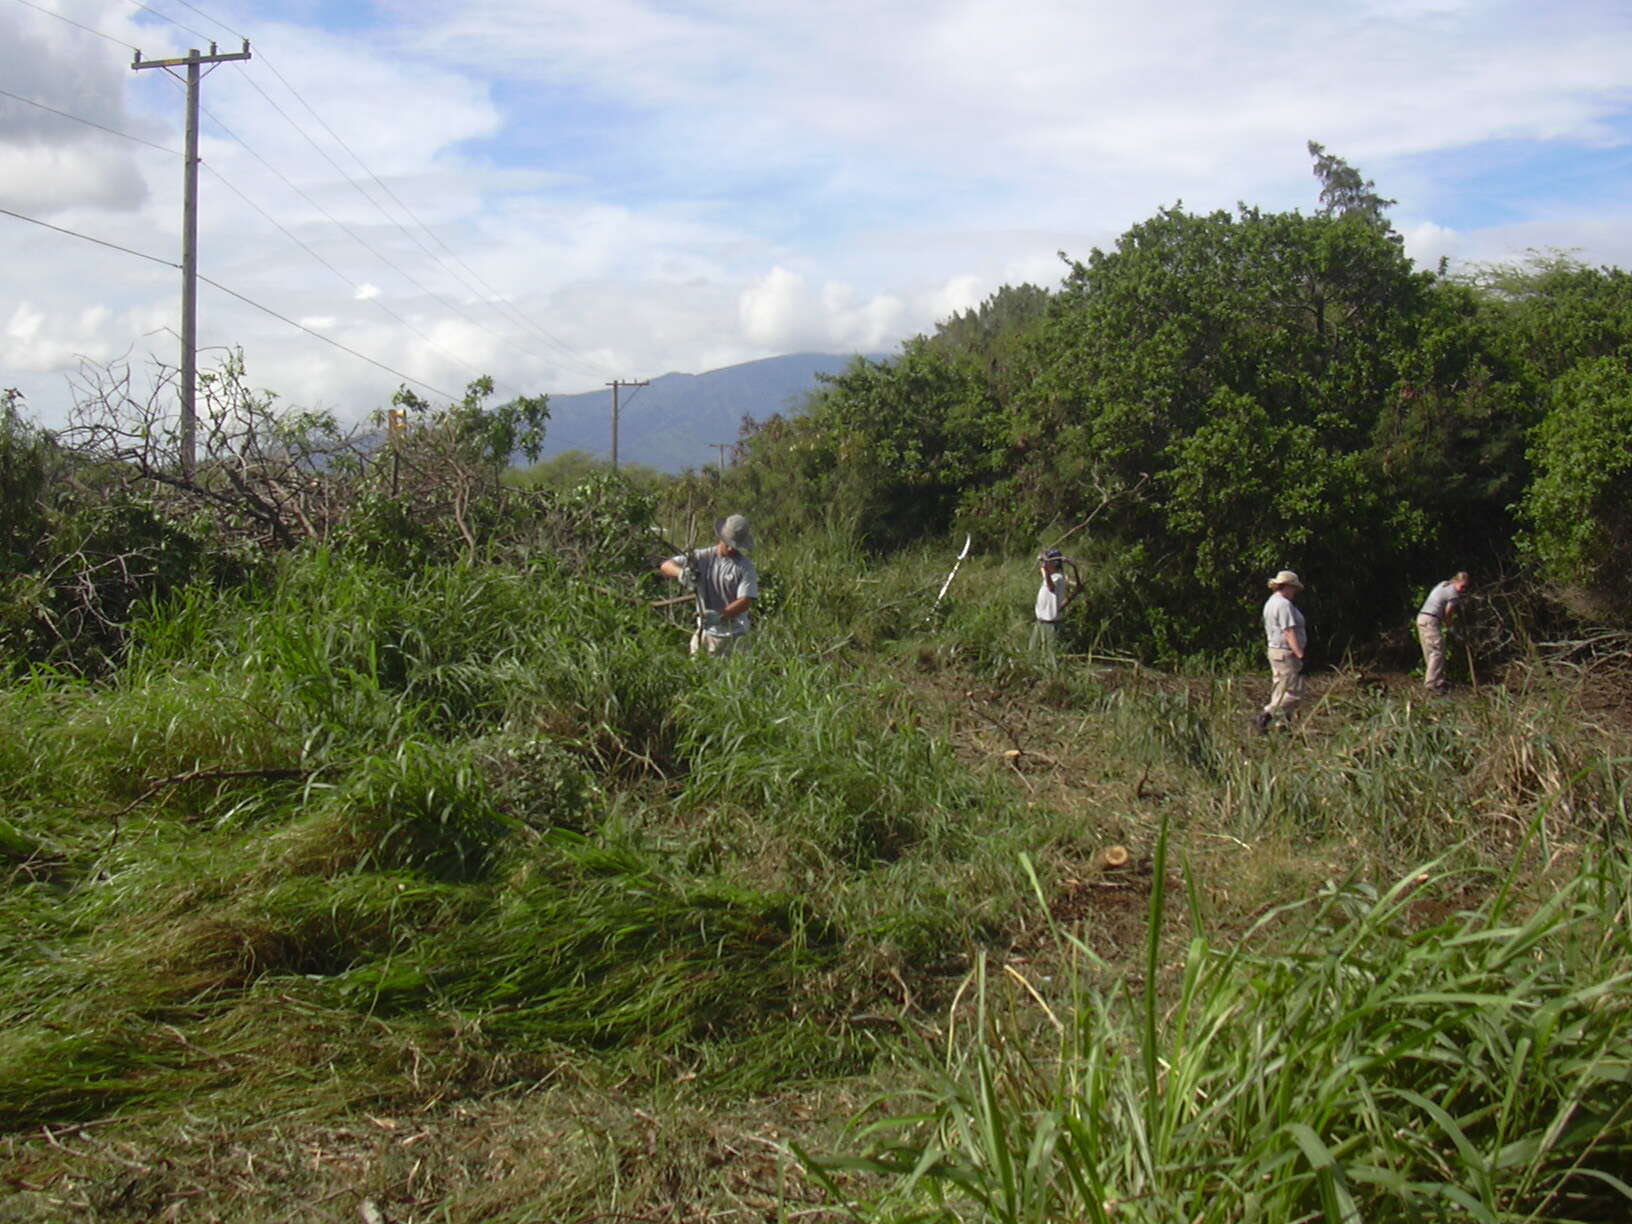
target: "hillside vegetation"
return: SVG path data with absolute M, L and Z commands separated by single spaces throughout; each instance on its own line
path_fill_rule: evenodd
M 628 481 L 601 471 L 505 472 L 511 453 L 540 453 L 547 403 L 491 405 L 484 381 L 445 410 L 400 395 L 408 419 L 353 432 L 328 416 L 277 412 L 232 360 L 208 382 L 198 464 L 177 463 L 171 423 L 116 382 L 66 432 L 41 432 L 9 400 L 0 435 L 0 650 L 0 1220 L 690 1221 L 1614 1221 L 1632 1211 L 1631 699 L 1625 631 L 1600 614 L 1625 574 L 1594 563 L 1625 542 L 1614 481 L 1627 444 L 1624 275 L 1551 262 L 1462 284 L 1409 269 L 1369 183 L 1327 157 L 1322 215 L 1159 216 L 1069 273 L 1062 291 L 1011 289 L 885 363 L 858 363 L 797 416 L 755 426 L 730 472 Z M 652 565 L 732 509 L 754 516 L 762 587 L 753 651 L 709 666 L 686 658 L 686 615 Z M 1260 738 L 1256 604 L 1281 563 L 1304 570 L 1323 665 L 1295 727 Z M 1412 598 L 1459 562 L 1481 579 L 1453 653 L 1454 696 L 1428 700 L 1409 671 Z M 1055 662 L 1027 649 L 1036 545 L 1064 539 L 1086 579 Z M 980 542 L 937 600 L 966 531 Z
M 1523 573 L 1542 579 L 1580 615 L 1628 624 L 1631 535 L 1620 493 L 1632 468 L 1627 416 L 1632 400 L 1632 276 L 1554 255 L 1453 276 L 1416 270 L 1386 219 L 1386 204 L 1353 170 L 1320 152 L 1323 205 L 1315 214 L 1163 210 L 1085 261 L 1068 261 L 1060 288 L 1009 287 L 883 362 L 860 361 L 829 383 L 801 416 L 767 419 L 744 438 L 728 494 L 791 531 L 810 521 L 858 522 L 874 548 L 972 531 L 985 540 L 1066 544 L 1114 571 L 1143 579 L 1101 592 L 1084 609 L 1094 630 L 1149 658 L 1215 653 L 1238 643 L 1265 575 L 1290 567 L 1310 582 L 1306 602 L 1331 659 L 1406 618 L 1427 586 L 1460 569 L 1490 581 Z

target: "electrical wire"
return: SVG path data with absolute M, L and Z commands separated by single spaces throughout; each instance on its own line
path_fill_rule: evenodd
M 485 281 L 412 212 L 410 208 L 381 180 L 263 54 L 262 62 L 307 111 L 409 219 L 454 259 L 486 293 L 486 299 L 393 217 L 320 146 L 283 108 L 252 80 L 248 82 L 367 202 L 466 289 L 495 309 L 506 322 L 518 322 L 539 335 L 569 361 L 586 371 L 599 375 L 606 372 L 526 317 L 517 307 Z M 432 299 L 501 341 L 505 340 L 451 302 L 437 294 L 339 220 L 288 179 L 207 108 L 201 108 L 212 121 L 299 196 L 371 254 Z M 206 165 L 214 177 L 355 292 L 359 287 L 211 166 Z M 58 116 L 178 157 L 178 151 L 0 88 L 0 94 Z M 198 278 L 291 326 L 400 377 L 407 376 L 310 329 L 202 275 Z M 370 298 L 377 308 L 420 339 L 437 355 L 474 371 L 471 366 L 436 346 L 425 334 L 378 299 Z M 28 0 L 17 1 L 27 7 L 139 54 L 139 48 Z M 133 7 L 205 41 L 211 41 L 207 35 L 138 0 L 127 0 Z M 145 259 L 156 260 L 151 256 L 5 210 L 1 212 Z M 242 39 L 247 37 L 186 0 L 176 0 L 186 8 Z M 167 261 L 155 260 L 172 267 L 179 266 Z M 512 313 L 508 315 L 498 308 L 502 305 Z M 435 391 L 429 384 L 417 383 Z
M 201 161 L 202 165 L 223 185 L 320 264 L 332 273 L 355 294 L 360 288 L 331 263 L 274 218 L 262 207 L 212 166 Z M 0 88 L 0 94 L 50 113 L 179 157 L 180 153 L 135 136 Z M 430 351 L 478 376 L 484 372 L 437 345 L 432 339 L 408 320 L 377 299 L 369 298 L 370 303 L 423 342 Z M 515 388 L 503 387 L 504 390 L 520 394 Z
M 211 121 L 292 191 L 360 246 L 422 293 L 452 313 L 458 315 L 503 344 L 510 343 L 458 306 L 426 285 L 411 273 L 372 244 L 351 226 L 340 220 L 287 177 L 214 113 L 201 104 L 200 109 Z
M 403 380 L 418 385 L 451 402 L 456 402 L 456 397 L 432 385 L 401 372 L 344 344 L 307 327 L 252 299 L 202 274 L 197 275 L 198 280 L 314 338 L 324 342 Z
M 206 42 L 211 42 L 209 36 L 186 25 L 138 0 L 127 0 L 132 6 L 176 27 Z
M 0 95 L 64 118 L 128 140 L 176 157 L 184 156 L 181 152 L 131 134 L 56 108 L 1 88 Z
M 420 379 L 415 378 L 332 338 L 318 332 L 209 277 L 199 274 L 198 280 L 291 327 L 409 383 L 423 388 L 451 402 L 455 401 L 456 397 Z M 180 270 L 181 265 L 175 262 L 44 221 L 0 206 L 0 213 L 28 223 L 173 269 Z
M 53 224 L 0 206 L 0 213 L 62 234 L 74 237 L 171 268 L 179 270 L 181 266 L 174 262 Z
M 376 210 L 478 299 L 486 301 L 506 323 L 519 324 L 546 342 L 560 355 L 585 372 L 600 376 L 610 373 L 610 369 L 582 355 L 534 321 L 484 279 L 415 214 L 411 208 L 379 177 L 262 52 L 256 62 L 271 73 L 395 206 L 453 260 L 471 279 L 466 281 L 390 214 L 340 165 L 246 73 L 244 79 Z M 241 40 L 249 41 L 249 36 L 185 0 L 174 1 Z M 137 0 L 127 1 L 153 13 Z
M 507 322 L 518 322 L 586 372 L 598 375 L 611 373 L 609 369 L 578 353 L 563 341 L 536 323 L 471 267 L 429 227 L 414 212 L 361 158 L 319 114 L 281 73 L 273 63 L 263 55 L 262 63 L 359 167 L 400 210 L 459 266 L 483 292 L 475 295 L 488 302 Z M 420 244 L 422 250 L 457 279 L 463 280 L 434 253 Z M 401 230 L 401 224 L 388 216 L 382 207 L 374 205 Z M 471 282 L 463 282 L 469 289 Z
M 468 274 L 474 284 L 449 267 L 437 254 L 392 216 L 250 77 L 245 80 L 375 209 L 476 298 L 485 302 L 507 323 L 520 325 L 549 344 L 558 357 L 597 377 L 607 372 L 603 366 L 583 356 L 533 321 L 476 273 L 389 188 L 262 53 L 261 61 L 400 210 Z M 356 235 L 349 227 L 341 226 L 350 236 L 428 296 L 504 344 L 513 344 L 462 309 L 434 292 Z M 208 35 L 138 0 L 126 0 L 133 7 L 213 45 Z M 18 2 L 139 53 L 139 49 L 26 0 Z M 185 0 L 177 0 L 181 5 L 246 42 L 249 37 Z M 205 107 L 201 110 L 270 169 L 272 167 Z M 341 224 L 323 209 L 330 222 Z M 294 186 L 280 174 L 287 186 Z
M 489 286 L 485 286 L 485 292 L 452 268 L 414 233 L 389 213 L 377 199 L 341 165 L 274 99 L 247 73 L 243 79 L 300 136 L 382 217 L 477 300 L 486 300 L 491 306 L 503 297 Z M 496 312 L 505 323 L 513 325 L 520 319 L 523 326 L 536 332 L 564 358 L 590 373 L 599 374 L 602 370 L 587 361 L 560 341 L 527 322 L 524 316 L 509 317 L 495 306 Z M 440 242 L 432 232 L 415 218 L 412 213 L 378 176 L 373 176 L 357 156 L 299 95 L 295 94 L 336 142 L 351 155 L 384 193 L 434 240 Z M 459 307 L 438 298 L 445 306 L 504 343 L 510 343 Z M 268 68 L 294 93 L 293 88 L 267 63 Z M 421 285 L 422 291 L 436 295 Z
M 64 22 L 79 29 L 134 52 L 140 50 L 134 46 L 94 28 L 83 24 L 55 11 L 44 7 L 29 0 L 17 0 L 18 3 L 43 14 Z
M 214 178 L 238 197 L 356 294 L 360 294 L 361 287 L 354 282 L 309 245 L 279 222 L 249 196 L 207 163 L 201 162 Z M 463 359 L 446 351 L 415 325 L 377 298 L 358 298 L 365 300 L 422 341 L 430 351 L 480 377 L 485 373 Z M 495 386 L 518 395 L 522 393 L 495 380 Z

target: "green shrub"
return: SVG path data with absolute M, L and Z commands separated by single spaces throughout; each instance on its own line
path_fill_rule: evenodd
M 1555 586 L 1580 590 L 1590 598 L 1587 611 L 1603 619 L 1626 623 L 1632 616 L 1632 515 L 1625 492 L 1632 477 L 1632 379 L 1622 356 L 1583 362 L 1554 383 L 1550 411 L 1534 432 L 1531 457 L 1537 471 L 1523 503 L 1531 528 L 1522 544 Z
M 469 748 L 411 739 L 400 744 L 393 755 L 371 757 L 361 765 L 334 800 L 339 827 L 361 847 L 358 866 L 372 870 L 412 869 L 442 880 L 472 879 L 484 873 L 511 825 L 500 813 Z

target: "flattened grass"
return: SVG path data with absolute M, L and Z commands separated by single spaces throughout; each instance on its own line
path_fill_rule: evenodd
M 1365 1075 L 1360 1049 L 1426 1032 L 1418 1051 L 1479 1040 L 1567 1086 L 1615 1132 L 1587 1019 L 1620 1016 L 1611 957 L 1585 936 L 1626 917 L 1604 859 L 1571 885 L 1585 847 L 1625 823 L 1629 772 L 1545 685 L 1430 706 L 1345 681 L 1323 683 L 1305 729 L 1265 743 L 1246 734 L 1244 685 L 1227 675 L 1167 676 L 1076 658 L 1051 671 L 1024 653 L 1030 580 L 973 557 L 937 618 L 927 614 L 949 560 L 926 554 L 885 572 L 819 548 L 791 553 L 756 653 L 725 668 L 694 664 L 658 617 L 553 573 L 456 565 L 404 576 L 320 555 L 294 559 L 273 590 L 193 595 L 148 617 L 121 672 L 98 685 L 41 674 L 0 693 L 0 834 L 0 1112 L 7 1169 L 83 1213 L 286 1216 L 278 1192 L 353 1212 L 371 1194 L 417 1218 L 560 1218 L 689 1202 L 697 1212 L 824 1213 L 817 1190 L 781 1162 L 787 1138 L 824 1134 L 862 1098 L 897 1083 L 914 1033 L 960 1060 L 919 1081 L 939 1109 L 962 1093 L 1018 1112 L 967 1115 L 1036 1152 L 1004 1174 L 1053 1211 L 1057 1154 L 1124 1113 L 1132 1147 L 1090 1151 L 1123 1219 L 1167 1202 L 1227 1201 L 1229 1178 L 1258 1178 L 1306 1213 L 1341 1201 L 1334 1168 L 1385 1168 L 1315 1122 L 1365 1108 L 1407 1119 L 1420 1136 L 1386 1154 L 1416 1184 L 1415 1159 L 1455 1163 L 1461 1150 L 1435 1115 Z M 1535 1111 L 1468 1120 L 1441 1102 L 1502 1187 L 1550 1124 Z M 1540 911 L 1510 899 L 1491 910 L 1492 863 L 1570 894 L 1543 934 L 1497 965 L 1486 955 Z M 1172 907 L 1151 926 L 1139 907 L 1171 877 L 1152 864 L 1161 827 L 1196 874 L 1190 930 Z M 926 1174 L 889 1209 L 979 1212 L 971 1155 L 935 1207 Z M 1449 1061 L 1400 1049 L 1393 1064 L 1429 1069 L 1402 1083 L 1425 1100 L 1449 1083 L 1471 1103 L 1478 1087 Z M 779 1123 L 749 1139 L 669 1141 L 670 1128 L 734 1112 Z M 1553 1156 L 1600 1153 L 1564 1124 L 1531 1182 L 1570 1195 Z M 987 963 L 985 1047 L 969 1046 L 967 965 Z M 67 1123 L 96 1123 L 82 1158 L 23 1135 Z M 1539 1049 L 1547 1011 L 1563 1062 L 1518 1058 L 1518 1016 Z M 1435 855 L 1443 864 L 1404 894 L 1365 889 Z M 1119 876 L 1095 866 L 1108 839 L 1134 851 Z M 1363 1018 L 1328 1034 L 1315 1021 L 1337 1003 Z M 1257 1104 L 1226 1086 L 1229 1075 L 1256 1077 Z M 503 1152 L 499 1176 L 484 1184 L 477 1155 Z M 827 1112 L 780 1114 L 785 1102 L 821 1100 Z M 1382 1184 L 1344 1173 L 1351 1199 Z M 1554 1100 L 1522 1079 L 1513 1101 Z M 1284 1107 L 1309 1133 L 1265 1121 Z M 527 1171 L 559 1152 L 559 1177 Z M 1543 1004 L 1486 1005 L 1505 991 Z

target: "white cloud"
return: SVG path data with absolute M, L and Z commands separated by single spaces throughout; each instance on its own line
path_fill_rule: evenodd
M 265 8 L 232 1 L 211 11 L 251 36 L 255 59 L 216 70 L 205 85 L 205 163 L 278 223 L 208 176 L 203 181 L 200 266 L 208 277 L 401 373 L 457 393 L 476 368 L 519 390 L 573 391 L 674 370 L 696 371 L 793 349 L 887 349 L 1010 283 L 1058 284 L 1060 249 L 1079 259 L 1161 205 L 1313 207 L 1316 190 L 1302 146 L 1312 136 L 1378 180 L 1418 260 L 1496 258 L 1532 246 L 1579 247 L 1590 261 L 1632 262 L 1632 223 L 1617 202 L 1628 197 L 1632 12 L 1613 0 L 1359 0 L 1345 7 L 1276 0 L 1170 0 L 1143 8 L 1102 0 L 966 0 L 927 8 L 894 0 L 700 0 L 679 6 L 654 0 L 387 0 L 367 10 L 367 29 L 323 28 L 338 10 L 307 0 Z M 0 386 L 23 383 L 38 411 L 61 399 L 62 374 L 82 352 L 173 361 L 177 273 L 0 216 L 0 257 L 26 296 L 0 336 Z M 176 257 L 181 175 L 173 158 L 25 107 L 0 107 L 0 202 L 167 261 Z M 181 94 L 162 71 L 130 72 L 129 51 L 21 6 L 0 7 L 0 68 L 11 90 L 169 147 L 180 144 Z M 243 346 L 253 381 L 291 400 L 358 414 L 383 404 L 400 380 L 207 286 L 199 299 L 204 343 Z M 154 57 L 197 41 L 119 0 L 41 0 Z M 1552 162 L 1547 181 L 1513 177 L 1484 152 L 1496 148 L 1516 166 L 1539 150 Z M 382 179 L 369 178 L 323 129 L 331 125 Z M 321 154 L 256 89 L 257 85 L 325 149 Z
M 83 358 L 96 362 L 105 362 L 115 357 L 115 350 L 107 337 L 113 313 L 104 306 L 92 306 L 54 319 L 33 303 L 22 301 L 15 307 L 0 338 L 0 357 L 7 366 L 34 373 L 67 369 Z
M 797 347 L 802 337 L 810 332 L 814 319 L 803 277 L 782 267 L 774 267 L 763 279 L 743 290 L 740 300 L 740 314 L 743 331 L 752 342 L 770 347 Z M 831 309 L 833 292 L 829 290 L 826 296 Z
M 148 186 L 139 168 L 127 157 L 107 157 L 96 150 L 77 147 L 0 146 L 0 205 L 46 220 L 71 207 L 126 210 L 139 207 L 148 196 Z
M 1435 268 L 1442 259 L 1450 260 L 1458 256 L 1463 246 L 1463 237 L 1454 230 L 1429 222 L 1420 222 L 1400 227 L 1406 253 L 1420 267 Z
M 952 316 L 978 307 L 987 295 L 980 278 L 972 275 L 954 276 L 929 296 L 926 306 L 931 317 L 938 322 Z
M 739 316 L 744 337 L 767 352 L 804 350 L 823 351 L 859 350 L 872 352 L 900 338 L 907 305 L 895 294 L 881 293 L 862 300 L 852 285 L 836 281 L 825 282 L 818 291 L 811 291 L 804 277 L 779 266 L 741 291 L 739 298 Z M 920 327 L 933 321 L 919 311 Z

